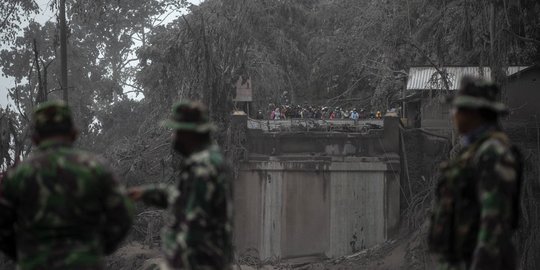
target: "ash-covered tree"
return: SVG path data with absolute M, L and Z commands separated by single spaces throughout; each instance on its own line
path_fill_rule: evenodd
M 18 127 L 13 134 L 15 138 L 13 148 L 15 149 L 14 156 L 19 158 L 27 154 L 30 149 L 29 138 L 30 133 L 28 129 L 30 121 L 30 115 L 37 103 L 41 102 L 47 99 L 49 90 L 47 81 L 54 77 L 49 73 L 54 73 L 54 64 L 55 44 L 55 34 L 56 30 L 53 23 L 48 23 L 43 26 L 34 22 L 30 22 L 30 24 L 22 30 L 23 34 L 14 39 L 9 48 L 0 51 L 0 65 L 5 76 L 8 76 L 14 79 L 15 86 L 8 89 L 8 94 L 15 106 L 18 113 L 18 117 L 12 118 L 11 122 L 16 123 Z
M 101 1 L 73 0 L 68 2 L 68 13 L 72 31 L 86 33 L 85 40 L 91 40 L 96 46 L 100 54 L 97 60 L 97 64 L 107 71 L 106 76 L 100 79 L 109 81 L 110 87 L 99 96 L 100 99 L 112 101 L 124 98 L 124 89 L 128 88 L 132 91 L 139 93 L 140 89 L 134 80 L 138 60 L 135 53 L 136 49 L 147 46 L 147 35 L 156 27 L 173 14 L 178 13 L 180 8 L 184 6 L 185 1 L 163 0 L 135 0 Z
M 305 91 L 309 78 L 308 45 L 313 32 L 312 25 L 314 19 L 310 11 L 313 7 L 313 2 L 293 1 L 255 1 L 235 0 L 233 1 L 206 1 L 198 7 L 192 7 L 190 14 L 179 18 L 171 25 L 157 29 L 149 40 L 149 46 L 139 51 L 139 57 L 145 60 L 138 78 L 145 91 L 145 96 L 158 104 L 169 104 L 170 100 L 185 97 L 200 99 L 209 104 L 212 116 L 218 119 L 225 118 L 232 108 L 233 86 L 240 75 L 251 77 L 254 87 L 254 103 L 259 106 L 275 103 L 285 90 L 292 94 L 292 102 L 306 100 Z
M 27 19 L 30 14 L 36 13 L 39 8 L 35 0 L 5 0 L 0 2 L 0 43 L 4 43 L 12 40 L 17 34 L 20 29 L 21 23 Z
M 71 97 L 70 102 L 75 110 L 81 131 L 85 135 L 96 111 L 106 110 L 113 100 L 124 98 L 123 90 L 134 80 L 133 69 L 136 59 L 134 51 L 145 43 L 145 36 L 153 27 L 161 22 L 165 13 L 180 7 L 177 1 L 82 1 L 67 1 L 69 28 L 68 65 Z M 49 21 L 43 25 L 33 22 L 21 30 L 22 34 L 13 39 L 12 45 L 0 53 L 0 63 L 5 75 L 15 78 L 16 86 L 10 90 L 10 96 L 20 108 L 22 114 L 29 114 L 36 103 L 50 95 L 53 99 L 58 94 L 59 68 L 58 54 L 59 41 L 57 23 Z M 55 10 L 55 2 L 50 7 Z M 137 85 L 131 85 L 136 91 Z M 137 42 L 140 37 L 144 42 Z

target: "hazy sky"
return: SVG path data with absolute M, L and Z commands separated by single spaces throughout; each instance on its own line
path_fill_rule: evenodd
M 0 68 L 0 107 L 5 107 L 12 102 L 7 97 L 8 92 L 7 91 L 8 88 L 14 87 L 15 83 L 13 78 L 7 78 L 6 79 Z M 56 20 L 55 14 L 48 7 L 52 0 L 38 0 L 36 1 L 39 5 L 41 10 L 38 15 L 33 15 L 33 19 L 38 22 L 43 23 L 50 20 Z M 198 4 L 205 0 L 193 0 L 188 2 L 190 2 L 194 4 Z M 174 16 L 169 16 L 166 21 L 171 21 L 175 19 Z M 4 45 L 0 47 L 3 49 L 9 47 Z

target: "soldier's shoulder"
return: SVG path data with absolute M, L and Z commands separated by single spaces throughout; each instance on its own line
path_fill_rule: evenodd
M 41 164 L 48 160 L 46 155 L 44 153 L 36 151 L 32 151 L 26 158 L 7 170 L 6 175 L 8 179 L 12 179 L 16 177 L 32 174 L 32 172 L 39 168 Z
M 27 160 L 27 161 L 20 162 L 20 163 L 9 169 L 7 171 L 4 179 L 7 181 L 33 174 L 34 168 L 36 167 L 32 165 L 32 163 Z
M 213 146 L 200 152 L 195 154 L 190 157 L 189 163 L 194 176 L 199 177 L 209 177 L 216 176 L 220 171 L 223 165 L 224 161 L 223 157 L 221 153 L 218 148 Z
M 216 166 L 220 167 L 223 166 L 224 162 L 224 158 L 219 147 L 218 146 L 214 146 L 209 150 L 210 154 L 210 163 L 211 163 Z
M 481 160 L 484 159 L 499 159 L 503 157 L 513 159 L 513 154 L 511 150 L 511 145 L 507 137 L 503 134 L 494 136 L 488 138 L 480 145 L 476 154 L 476 157 Z
M 223 157 L 219 148 L 219 147 L 215 146 L 211 146 L 204 150 L 194 154 L 189 158 L 189 162 L 193 164 L 201 165 L 206 166 L 216 166 L 221 165 L 224 161 Z
M 75 148 L 71 150 L 69 156 L 68 154 L 69 161 L 74 163 L 78 165 L 92 170 L 103 171 L 110 171 L 110 167 L 108 162 L 101 156 L 82 149 L 75 149 Z

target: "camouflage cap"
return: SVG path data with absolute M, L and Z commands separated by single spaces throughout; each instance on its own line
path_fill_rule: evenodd
M 52 135 L 68 133 L 74 130 L 72 115 L 70 108 L 64 102 L 60 101 L 49 101 L 39 105 L 34 112 L 33 121 L 33 125 L 35 134 L 42 136 L 48 136 Z
M 173 105 L 172 114 L 172 118 L 165 120 L 163 123 L 164 126 L 171 128 L 175 130 L 179 130 L 192 131 L 198 133 L 207 133 L 215 131 L 215 127 L 209 120 L 208 112 L 207 108 L 203 104 L 199 102 L 186 101 L 182 101 Z
M 449 99 L 449 101 L 454 107 L 458 108 L 481 109 L 487 109 L 502 115 L 507 114 L 509 109 L 501 102 L 497 101 L 500 91 L 499 87 L 494 83 L 484 79 L 466 76 L 462 79 L 460 88 L 455 96 Z

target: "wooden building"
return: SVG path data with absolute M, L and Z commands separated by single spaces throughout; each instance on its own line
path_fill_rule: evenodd
M 411 67 L 409 71 L 409 75 L 403 98 L 404 108 L 404 116 L 407 120 L 407 125 L 410 127 L 422 128 L 441 135 L 450 135 L 451 131 L 450 114 L 449 116 L 450 106 L 444 102 L 447 96 L 455 94 L 459 87 L 464 76 L 473 76 L 485 78 L 487 80 L 491 80 L 491 69 L 487 67 L 459 66 L 454 66 L 450 67 L 441 67 L 439 70 L 447 75 L 447 82 L 443 81 L 438 70 L 432 67 Z M 507 74 L 509 78 L 515 80 L 516 87 L 519 87 L 518 78 L 522 76 L 531 76 L 528 68 L 524 66 L 512 66 L 507 68 Z M 515 94 L 510 94 L 511 90 L 508 90 L 508 99 Z
M 508 77 L 507 83 L 503 86 L 504 100 L 510 109 L 511 112 L 508 118 L 511 122 L 517 122 L 521 123 L 526 122 L 539 122 L 540 116 L 540 65 L 535 65 L 515 73 Z

